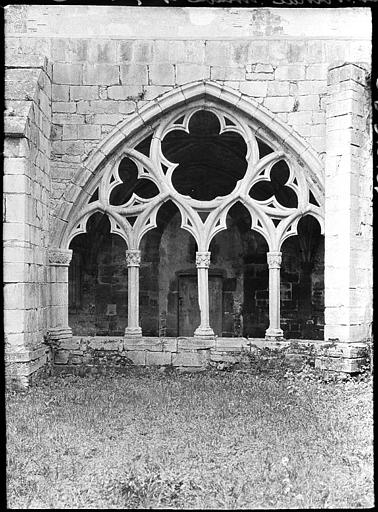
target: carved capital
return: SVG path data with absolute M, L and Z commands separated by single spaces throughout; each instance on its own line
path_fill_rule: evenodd
M 209 268 L 210 264 L 210 258 L 211 252 L 205 251 L 207 252 L 196 252 L 196 267 L 199 268 Z
M 269 268 L 273 268 L 280 269 L 281 265 L 282 257 L 282 253 L 280 252 L 275 252 L 268 252 L 267 255 L 267 260 Z
M 140 266 L 141 258 L 141 251 L 139 250 L 127 250 L 126 253 L 126 258 L 127 266 L 130 267 L 138 267 Z
M 72 250 L 68 249 L 52 248 L 48 250 L 48 256 L 49 264 L 55 266 L 69 266 L 70 262 L 72 258 Z

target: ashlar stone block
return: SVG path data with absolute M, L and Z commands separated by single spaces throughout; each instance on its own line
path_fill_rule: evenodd
M 95 140 L 100 139 L 101 135 L 101 127 L 97 125 L 89 125 L 83 124 L 85 125 L 79 125 L 78 128 L 78 135 L 79 139 L 93 139 Z
M 122 85 L 124 86 L 113 86 L 108 88 L 108 98 L 112 100 L 130 100 L 142 97 L 143 89 L 142 85 L 138 85 L 128 86 Z
M 52 101 L 69 101 L 69 86 L 67 85 L 59 85 L 53 84 L 52 87 Z
M 70 86 L 69 91 L 71 101 L 88 100 L 94 100 L 99 99 L 99 90 L 98 86 Z
M 77 85 L 81 84 L 83 77 L 83 68 L 82 64 L 74 63 L 53 63 L 53 82 L 56 84 L 72 84 Z
M 166 365 L 171 365 L 172 363 L 172 353 L 170 352 L 153 352 L 147 351 L 146 354 L 146 365 L 148 366 L 153 365 L 157 365 L 161 366 Z
M 210 71 L 210 76 L 212 80 L 229 81 L 239 81 L 245 79 L 245 67 L 231 67 L 215 66 L 211 66 Z
M 305 71 L 306 69 L 304 65 L 293 64 L 291 65 L 280 65 L 276 68 L 275 72 L 275 76 L 276 80 L 305 80 Z
M 152 64 L 148 66 L 149 82 L 152 85 L 175 85 L 175 69 L 174 65 L 166 63 L 160 63 L 158 64 Z
M 197 80 L 206 79 L 210 79 L 210 67 L 205 65 L 195 64 L 178 64 L 176 68 L 177 79 L 177 83 L 183 84 L 189 82 Z
M 240 92 L 249 96 L 256 97 L 265 97 L 267 93 L 267 83 L 265 82 L 255 81 L 257 82 L 241 82 L 240 87 Z
M 264 102 L 264 106 L 273 112 L 292 112 L 293 110 L 295 101 L 293 97 L 286 97 L 278 96 L 276 97 L 271 97 L 265 98 Z
M 204 367 L 207 363 L 209 359 L 210 355 L 210 350 L 203 350 L 199 351 L 195 351 L 191 352 L 186 351 L 177 353 L 172 355 L 172 366 L 189 367 Z
M 148 85 L 148 77 L 147 66 L 142 64 L 126 64 L 120 66 L 120 80 L 122 85 Z
M 134 365 L 146 366 L 146 352 L 144 351 L 126 351 L 121 353 L 123 354 L 121 355 L 125 355 L 128 359 L 132 361 Z
M 88 64 L 88 63 L 84 65 L 83 74 L 83 85 L 115 85 L 119 84 L 119 66 L 115 65 L 107 64 Z

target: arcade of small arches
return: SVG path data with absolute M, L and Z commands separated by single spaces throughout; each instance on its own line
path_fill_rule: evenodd
M 68 286 L 68 307 L 63 305 L 59 324 L 69 326 L 78 335 L 172 336 L 193 336 L 207 339 L 216 336 L 282 337 L 322 339 L 324 320 L 324 221 L 322 188 L 295 152 L 247 114 L 212 100 L 199 99 L 162 115 L 118 146 L 106 159 L 101 169 L 89 180 L 71 213 L 59 249 L 50 251 L 50 265 L 64 267 Z

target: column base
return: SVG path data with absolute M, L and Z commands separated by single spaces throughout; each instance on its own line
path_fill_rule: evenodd
M 194 333 L 194 337 L 209 338 L 214 338 L 215 335 L 213 329 L 212 329 L 209 327 L 203 327 L 199 326 L 195 331 Z
M 126 327 L 125 332 L 125 337 L 142 337 L 142 331 L 141 327 Z
M 265 333 L 265 339 L 270 340 L 280 340 L 284 339 L 283 337 L 283 333 L 282 329 L 270 328 L 268 328 Z
M 48 335 L 49 339 L 53 342 L 56 342 L 72 338 L 72 329 L 68 326 L 64 326 L 60 327 L 56 327 L 48 329 Z

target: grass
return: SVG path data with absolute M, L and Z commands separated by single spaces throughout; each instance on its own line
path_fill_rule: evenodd
M 8 392 L 6 407 L 7 435 L 7 492 L 8 508 L 194 508 L 236 509 L 249 508 L 365 508 L 374 506 L 372 447 L 373 436 L 371 379 L 327 383 L 299 376 L 277 376 L 236 372 L 214 372 L 187 374 L 130 368 L 124 375 L 113 374 L 83 377 L 50 377 L 24 393 Z

